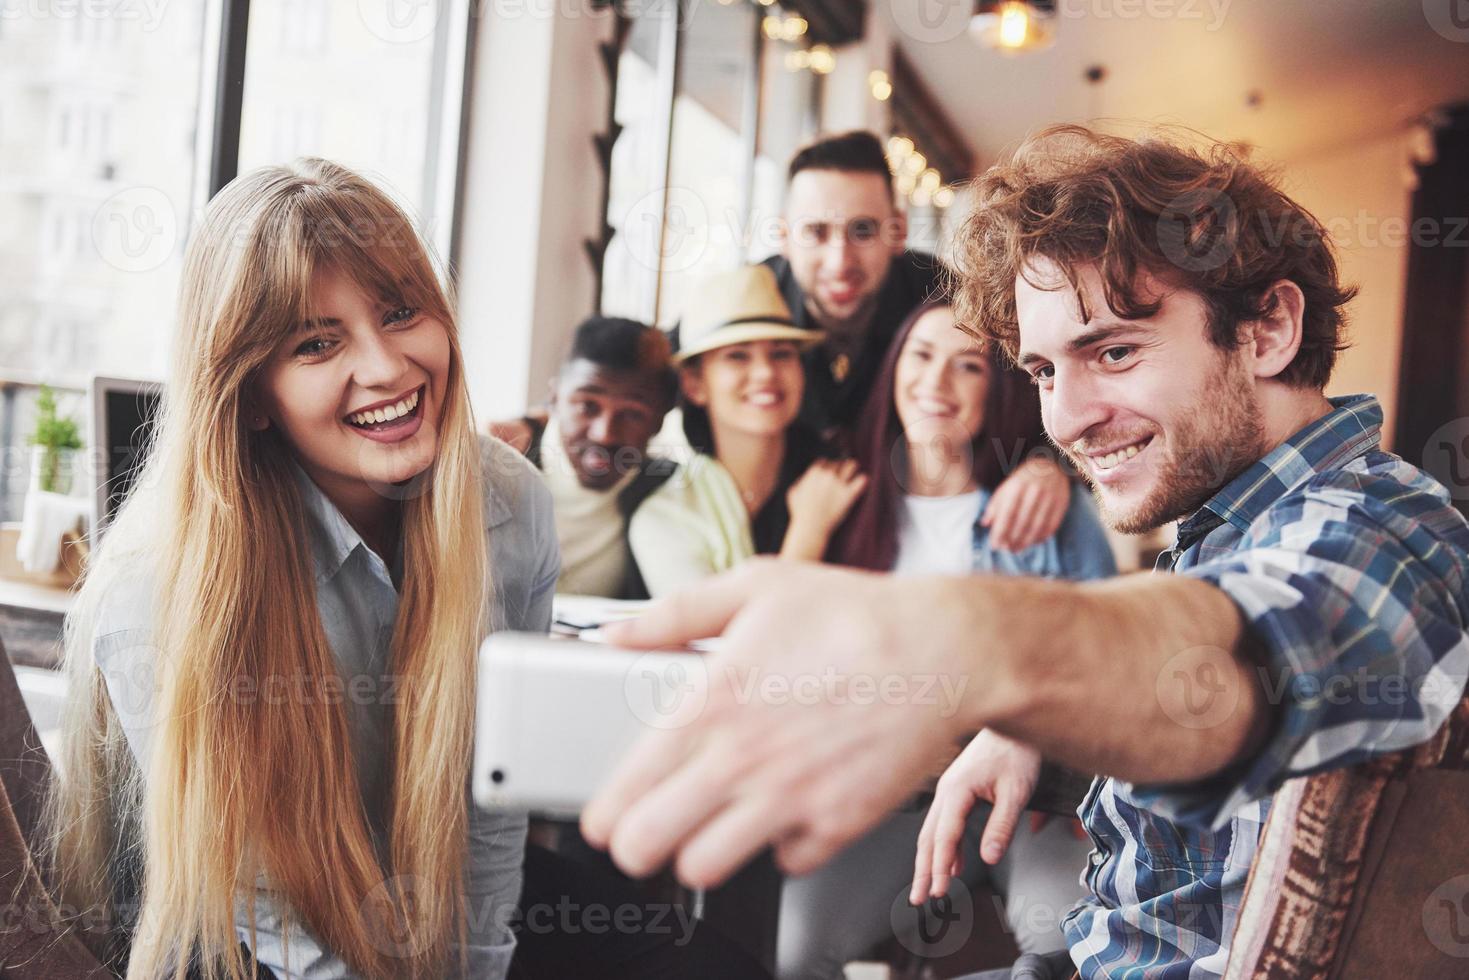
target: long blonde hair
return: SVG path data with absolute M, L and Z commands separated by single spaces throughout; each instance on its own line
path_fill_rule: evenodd
M 155 442 L 135 490 L 106 534 L 66 625 L 65 656 L 72 691 L 60 780 L 51 800 L 53 870 L 62 907 L 116 923 L 134 919 L 124 905 L 141 888 L 130 954 L 92 942 L 116 964 L 129 955 L 128 977 L 182 976 L 193 962 L 208 978 L 250 976 L 235 930 L 236 908 L 253 905 L 258 881 L 279 906 L 362 977 L 441 976 L 452 970 L 447 951 L 463 934 L 466 783 L 471 749 L 475 651 L 488 626 L 489 575 L 479 461 L 455 320 L 433 262 L 404 213 L 367 180 L 329 161 L 310 159 L 242 175 L 212 200 L 186 255 L 172 368 Z M 452 353 L 435 462 L 422 487 L 402 503 L 403 579 L 389 667 L 398 684 L 392 713 L 385 848 L 376 848 L 360 794 L 347 715 L 339 698 L 241 698 L 231 692 L 258 691 L 273 677 L 329 684 L 339 673 L 318 614 L 312 553 L 289 447 L 272 427 L 260 433 L 249 426 L 255 381 L 280 341 L 309 314 L 312 273 L 326 267 L 350 276 L 368 295 L 400 298 L 447 325 Z M 132 758 L 92 651 L 99 611 L 119 579 L 142 574 L 154 581 L 154 721 L 146 781 Z

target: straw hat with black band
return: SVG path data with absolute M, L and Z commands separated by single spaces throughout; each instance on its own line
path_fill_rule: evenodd
M 711 276 L 699 283 L 676 331 L 677 347 L 673 361 L 681 364 L 690 358 L 725 346 L 761 340 L 790 340 L 805 347 L 822 340 L 822 332 L 797 326 L 779 290 L 773 271 L 765 265 L 752 265 Z

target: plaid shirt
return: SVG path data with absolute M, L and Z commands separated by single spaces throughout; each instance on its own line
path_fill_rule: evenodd
M 1257 753 L 1215 777 L 1184 785 L 1146 787 L 1098 778 L 1079 811 L 1095 846 L 1083 880 L 1091 893 L 1062 923 L 1081 977 L 1195 980 L 1223 975 L 1246 881 L 1273 794 L 1285 780 L 1411 747 L 1429 739 L 1462 697 L 1469 668 L 1469 526 L 1451 505 L 1446 490 L 1421 470 L 1378 448 L 1382 411 L 1371 395 L 1332 399 L 1333 412 L 1311 423 L 1234 479 L 1179 526 L 1177 542 L 1157 566 L 1205 580 L 1225 591 L 1237 604 L 1260 651 L 1266 699 L 1276 707 L 1271 736 Z

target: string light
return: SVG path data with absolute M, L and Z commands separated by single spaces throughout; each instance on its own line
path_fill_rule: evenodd
M 869 73 L 868 82 L 871 93 L 877 101 L 886 101 L 891 97 L 893 90 L 891 82 L 887 72 L 880 69 L 875 69 Z
M 953 189 L 949 187 L 942 187 L 933 194 L 933 204 L 938 208 L 943 209 L 947 208 L 953 204 L 955 197 L 955 193 Z
M 771 15 L 764 18 L 762 22 L 762 31 L 768 39 L 792 42 L 804 36 L 808 32 L 809 24 L 803 17 L 795 16 L 782 17 Z
M 809 66 L 811 71 L 816 74 L 823 75 L 829 74 L 835 69 L 836 63 L 835 54 L 827 44 L 815 44 L 809 50 Z

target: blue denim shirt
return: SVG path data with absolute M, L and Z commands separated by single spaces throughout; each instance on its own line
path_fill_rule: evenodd
M 298 469 L 316 575 L 317 604 L 323 627 L 341 672 L 363 802 L 372 829 L 382 843 L 385 806 L 390 784 L 383 762 L 388 756 L 392 675 L 388 655 L 400 599 L 385 561 L 372 551 L 325 495 Z M 481 439 L 485 514 L 491 554 L 492 628 L 545 632 L 550 627 L 553 592 L 560 564 L 550 497 L 535 470 L 516 452 L 497 440 Z M 507 973 L 514 946 L 507 913 L 519 899 L 526 828 L 524 816 L 481 811 L 470 801 L 468 772 L 464 773 L 469 843 L 466 889 L 469 976 L 502 979 Z M 94 655 L 134 755 L 147 774 L 153 703 L 152 589 L 146 577 L 127 582 L 105 598 L 94 641 Z M 352 976 L 345 963 L 303 930 L 299 917 L 291 917 L 288 932 L 269 892 L 262 887 L 255 899 L 256 955 L 281 980 L 335 980 Z M 250 943 L 250 914 L 242 899 L 236 927 L 242 942 Z
M 1091 493 L 1084 486 L 1074 485 L 1068 509 L 1057 532 L 1045 540 L 1019 552 L 1010 552 L 995 548 L 989 543 L 989 529 L 976 520 L 973 529 L 973 572 L 1084 580 L 1110 577 L 1117 573 L 1114 556 L 1099 518 Z M 984 514 L 991 495 L 988 490 L 980 489 L 978 514 Z

